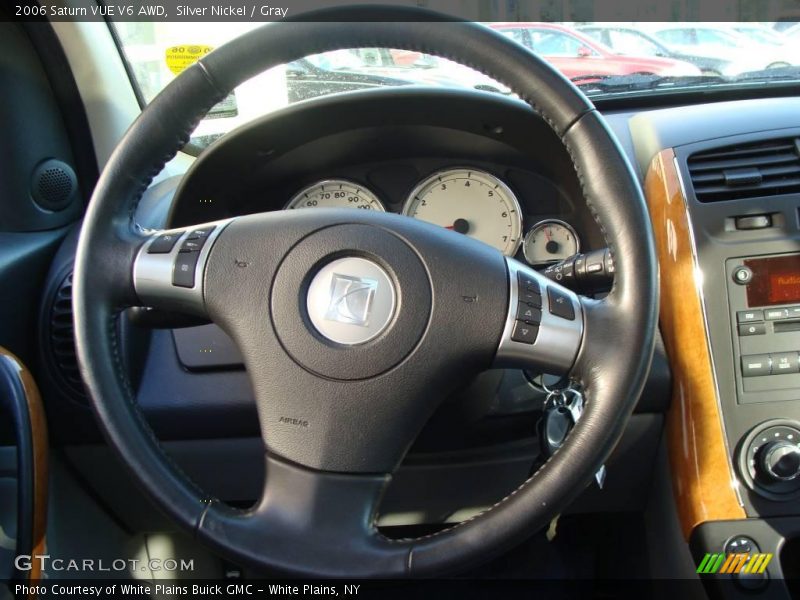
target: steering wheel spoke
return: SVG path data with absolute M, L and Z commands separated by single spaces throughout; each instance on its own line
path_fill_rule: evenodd
M 280 563 L 273 566 L 278 569 L 288 571 L 311 564 L 317 574 L 331 577 L 344 576 L 366 577 L 389 573 L 402 576 L 406 568 L 409 546 L 400 542 L 393 542 L 379 534 L 375 525 L 378 505 L 391 478 L 390 474 L 349 474 L 312 470 L 267 454 L 265 483 L 260 501 L 250 511 L 240 511 L 219 503 L 212 503 L 201 520 L 198 536 L 214 544 L 223 545 L 222 551 L 234 551 L 245 564 L 261 553 L 266 546 L 280 545 Z M 225 540 L 236 540 L 235 546 L 224 547 Z
M 566 374 L 573 368 L 583 340 L 584 316 L 581 301 L 575 293 L 514 259 L 507 258 L 509 285 L 509 300 L 505 325 L 495 360 L 495 366 L 529 369 L 556 375 Z
M 186 228 L 161 231 L 151 234 L 140 247 L 134 260 L 133 271 L 133 283 L 140 304 L 162 311 L 206 317 L 204 272 L 211 247 L 230 220 L 226 220 Z

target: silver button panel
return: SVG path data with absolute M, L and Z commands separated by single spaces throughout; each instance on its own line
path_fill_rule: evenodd
M 144 243 L 137 255 L 133 268 L 134 286 L 137 294 L 143 306 L 153 306 L 161 309 L 205 316 L 205 308 L 203 292 L 203 280 L 207 259 L 216 239 L 233 219 L 220 221 L 182 229 L 167 230 L 154 233 L 148 241 Z M 195 230 L 209 229 L 214 227 L 199 252 L 194 269 L 194 287 L 181 287 L 173 284 L 173 272 L 182 246 Z M 149 253 L 148 250 L 162 235 L 173 233 L 180 236 L 169 253 Z
M 548 374 L 561 375 L 568 373 L 573 366 L 582 342 L 583 330 L 583 311 L 578 296 L 570 290 L 553 282 L 537 272 L 512 258 L 506 258 L 509 281 L 509 303 L 505 325 L 494 363 L 494 367 L 535 369 Z M 520 277 L 524 280 L 531 280 L 534 288 L 538 283 L 541 309 L 535 313 L 539 322 L 519 320 L 521 298 L 528 290 L 520 290 Z M 549 305 L 554 297 L 571 304 L 572 311 L 565 311 L 563 306 L 556 307 Z M 535 336 L 521 335 L 521 328 L 538 328 Z M 558 314 L 571 314 L 575 315 L 571 320 Z

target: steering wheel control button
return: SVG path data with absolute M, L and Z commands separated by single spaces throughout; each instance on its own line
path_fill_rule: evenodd
M 538 334 L 539 327 L 536 325 L 524 322 L 525 321 L 516 321 L 512 332 L 511 339 L 514 341 L 526 344 L 534 344 Z
M 738 325 L 738 332 L 739 336 L 746 337 L 744 336 L 764 335 L 766 332 L 766 327 L 765 323 L 761 322 L 762 323 L 747 323 Z
M 548 286 L 547 291 L 548 293 L 549 309 L 552 314 L 561 318 L 569 320 L 575 320 L 575 312 L 570 298 L 565 294 L 557 290 L 550 286 Z
M 195 272 L 199 256 L 199 252 L 190 252 L 186 253 L 179 253 L 176 258 L 173 270 L 172 282 L 174 286 L 189 288 L 193 288 L 195 283 Z
M 746 323 L 762 321 L 764 320 L 764 314 L 762 310 L 752 310 L 748 311 L 737 311 L 737 323 Z
M 541 310 L 520 302 L 517 308 L 517 319 L 529 323 L 538 325 L 541 321 Z
M 741 360 L 742 366 L 742 376 L 745 377 L 766 376 L 771 374 L 771 362 L 769 354 L 761 354 L 757 355 L 742 356 Z
M 377 337 L 387 328 L 395 312 L 396 296 L 394 285 L 388 274 L 375 262 L 359 257 L 348 257 L 335 260 L 324 266 L 313 278 L 307 292 L 306 306 L 309 318 L 317 332 L 329 340 L 339 344 L 348 345 L 363 344 Z
M 192 231 L 182 230 L 173 230 L 156 233 L 143 245 L 137 255 L 133 266 L 134 288 L 142 306 L 156 307 L 162 310 L 184 314 L 191 314 L 203 317 L 207 316 L 202 286 L 206 263 L 213 244 L 220 234 L 233 220 L 227 219 L 196 227 L 206 232 L 201 238 L 191 239 Z
M 183 232 L 176 232 L 174 233 L 164 234 L 157 237 L 150 245 L 147 250 L 147 254 L 166 254 L 170 253 L 178 240 L 181 236 Z
M 181 245 L 179 252 L 182 253 L 195 252 L 199 252 L 202 248 L 205 238 L 193 240 L 186 239 Z
M 188 240 L 205 239 L 210 235 L 214 228 L 210 227 L 211 228 L 198 229 L 191 231 L 188 235 L 186 239 Z
M 507 258 L 510 292 L 505 324 L 494 362 L 494 367 L 529 369 L 560 376 L 568 372 L 572 367 L 581 344 L 583 332 L 583 316 L 578 296 L 570 290 L 548 280 L 545 276 L 519 261 Z M 547 288 L 547 295 L 543 295 L 545 284 Z
M 541 293 L 541 289 L 538 281 L 534 278 L 529 275 L 520 272 L 518 275 L 518 282 L 519 288 L 521 292 L 530 292 L 539 294 Z
M 535 308 L 542 309 L 542 298 L 540 293 L 535 292 L 527 291 L 520 289 L 519 294 L 519 302 L 526 304 Z
M 753 274 L 750 268 L 743 266 L 738 266 L 733 272 L 733 280 L 737 283 L 741 285 L 747 285 L 752 280 Z

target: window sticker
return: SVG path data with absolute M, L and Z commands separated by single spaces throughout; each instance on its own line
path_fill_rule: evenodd
M 203 45 L 185 45 L 181 46 L 174 46 L 167 48 L 165 55 L 166 64 L 170 71 L 177 75 L 196 62 L 205 55 L 213 50 L 213 46 Z

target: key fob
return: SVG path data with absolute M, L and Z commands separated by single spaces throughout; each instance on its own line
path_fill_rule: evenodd
M 563 444 L 573 425 L 572 415 L 569 409 L 564 406 L 557 406 L 545 410 L 540 421 L 539 434 L 542 451 L 546 457 L 552 456 L 559 447 Z

